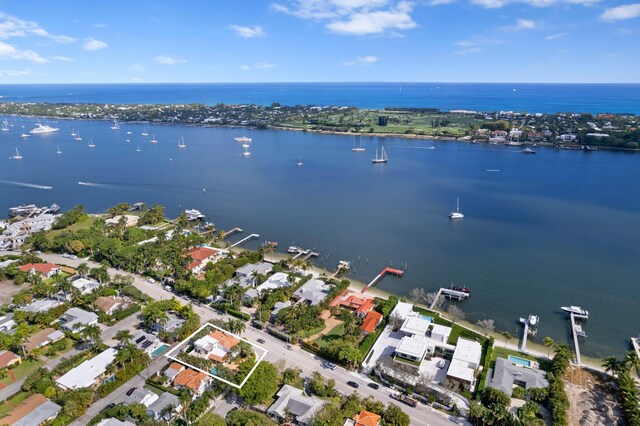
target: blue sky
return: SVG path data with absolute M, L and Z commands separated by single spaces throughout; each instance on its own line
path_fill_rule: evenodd
M 640 3 L 606 0 L 280 0 L 269 1 L 237 0 L 183 1 L 40 1 L 0 1 L 0 83 L 259 82 L 360 81 L 461 82 L 640 82 Z

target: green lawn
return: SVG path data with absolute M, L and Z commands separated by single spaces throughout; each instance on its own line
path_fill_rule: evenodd
M 521 353 L 517 351 L 504 348 L 504 347 L 499 344 L 494 346 L 491 357 L 494 362 L 498 357 L 502 358 L 506 358 L 510 355 L 519 357 L 520 358 L 538 362 L 540 363 L 544 361 L 544 359 Z
M 302 338 L 306 338 L 314 335 L 321 332 L 324 328 L 326 326 L 322 325 L 318 327 L 307 331 L 302 331 L 298 334 Z
M 321 337 L 314 340 L 313 342 L 317 344 L 323 348 L 328 346 L 333 341 L 337 339 L 341 339 L 344 335 L 344 325 L 345 324 L 341 323 L 332 329 L 325 335 Z
M 30 373 L 44 364 L 44 362 L 39 360 L 36 361 L 32 360 L 24 360 L 21 364 L 14 368 L 9 370 L 13 373 L 16 380 L 25 377 L 30 374 Z M 1 380 L 0 383 L 6 386 L 14 382 L 13 381 L 9 374 L 6 378 Z
M 450 335 L 448 341 L 449 344 L 455 345 L 457 342 L 459 337 L 463 337 L 469 340 L 474 340 L 482 344 L 484 341 L 484 336 L 480 334 L 465 328 L 457 324 L 454 324 Z
M 23 392 L 21 391 L 14 396 L 10 399 L 0 405 L 0 418 L 4 417 L 7 413 L 16 407 L 24 400 L 32 394 L 29 392 Z
M 62 229 L 58 229 L 49 231 L 46 235 L 48 239 L 52 239 L 56 236 L 64 232 L 73 232 L 77 231 L 81 229 L 86 229 L 91 227 L 96 220 L 98 220 L 98 217 L 92 216 L 88 216 L 87 218 L 68 227 Z

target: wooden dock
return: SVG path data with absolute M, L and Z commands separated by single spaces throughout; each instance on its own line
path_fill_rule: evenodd
M 361 292 L 364 293 L 369 288 L 373 286 L 387 274 L 393 275 L 395 276 L 402 277 L 405 271 L 389 267 L 386 267 L 369 283 L 363 288 Z
M 459 301 L 463 300 L 469 297 L 470 295 L 469 293 L 451 289 L 447 288 L 440 288 L 438 291 L 436 296 L 430 305 L 430 309 L 433 310 L 438 301 L 441 296 Z
M 230 246 L 227 250 L 231 249 L 242 244 L 247 241 L 251 239 L 257 239 L 259 238 L 259 234 L 252 234 L 250 235 Z
M 587 317 L 583 315 L 572 313 L 570 313 L 570 317 L 573 339 L 575 348 L 576 360 L 578 366 L 582 366 L 578 337 L 587 337 L 586 334 L 582 328 L 581 324 L 576 323 L 575 318 L 586 319 Z
M 302 260 L 307 260 L 311 258 L 312 257 L 318 257 L 319 253 L 315 252 L 312 250 L 299 249 L 296 254 L 292 257 L 292 261 L 302 256 Z
M 236 233 L 242 233 L 244 229 L 237 227 L 232 229 L 231 230 L 226 232 L 222 238 L 223 239 L 225 239 L 230 236 Z

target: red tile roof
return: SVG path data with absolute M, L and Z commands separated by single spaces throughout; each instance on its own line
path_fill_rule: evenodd
M 363 410 L 358 414 L 354 415 L 353 419 L 356 423 L 356 426 L 378 426 L 379 423 L 382 416 Z
M 343 306 L 349 308 L 355 308 L 356 313 L 366 313 L 372 310 L 375 305 L 372 298 L 363 294 L 359 292 L 354 292 L 347 289 L 342 292 L 342 293 L 332 300 L 329 306 Z
M 222 332 L 218 330 L 215 330 L 209 334 L 212 338 L 216 339 L 225 349 L 229 350 L 238 344 L 240 341 L 232 336 Z
M 61 267 L 57 265 L 48 263 L 38 263 L 32 264 L 31 262 L 20 267 L 19 269 L 24 272 L 28 272 L 33 270 L 42 274 L 46 274 L 50 273 L 53 269 L 60 269 Z
M 188 264 L 186 268 L 189 270 L 192 270 L 202 264 L 204 260 L 205 260 L 219 253 L 219 251 L 215 249 L 204 247 L 197 247 L 185 253 L 185 257 L 190 257 L 194 260 Z
M 204 373 L 187 368 L 181 372 L 175 377 L 174 381 L 174 385 L 178 385 L 182 386 L 187 387 L 195 391 L 199 390 L 203 382 L 208 380 L 209 376 Z
M 11 365 L 14 360 L 19 360 L 20 358 L 19 356 L 10 351 L 0 351 L 0 368 L 4 368 L 10 365 Z
M 361 330 L 367 333 L 373 333 L 382 320 L 383 316 L 376 311 L 371 310 L 367 314 L 363 321 L 363 322 L 360 326 Z

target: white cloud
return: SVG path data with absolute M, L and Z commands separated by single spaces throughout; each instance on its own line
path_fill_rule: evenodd
M 184 59 L 167 55 L 160 55 L 155 58 L 155 61 L 161 64 L 171 65 L 188 62 Z
M 90 37 L 84 40 L 83 49 L 89 51 L 95 51 L 104 49 L 108 47 L 107 43 L 96 39 L 92 37 Z
M 278 67 L 277 66 L 277 65 L 272 63 L 266 62 L 258 62 L 258 63 L 251 65 L 244 64 L 240 66 L 240 70 L 243 71 L 250 71 L 256 69 L 256 70 L 261 69 L 270 69 Z
M 243 38 L 249 38 L 264 37 L 267 33 L 259 26 L 246 26 L 230 25 L 230 28 L 239 36 Z
M 145 72 L 146 70 L 146 69 L 143 65 L 138 63 L 134 63 L 131 68 L 132 68 L 133 71 L 141 72 Z
M 615 30 L 615 34 L 617 35 L 624 36 L 630 35 L 634 33 L 634 30 L 633 30 L 626 28 L 619 28 Z
M 75 60 L 71 58 L 59 55 L 58 56 L 54 56 L 52 59 L 59 61 L 70 62 L 75 62 Z
M 0 77 L 12 77 L 27 76 L 31 74 L 31 71 L 28 69 L 19 70 L 11 69 L 8 69 L 4 70 L 0 70 Z
M 428 3 L 428 5 L 432 6 L 436 6 L 450 4 L 456 2 L 456 0 L 430 0 Z
M 483 49 L 479 47 L 470 47 L 462 49 L 453 52 L 454 54 L 459 55 L 463 55 L 479 53 L 483 51 Z
M 471 3 L 487 8 L 500 8 L 512 4 L 525 4 L 530 6 L 539 8 L 555 6 L 556 5 L 579 5 L 588 6 L 600 2 L 600 0 L 471 0 Z
M 371 55 L 370 55 L 358 57 L 354 60 L 346 61 L 342 63 L 345 66 L 366 65 L 374 64 L 375 63 L 379 61 L 379 57 Z
M 92 27 L 97 28 L 106 28 L 107 26 L 107 24 L 103 23 L 97 23 L 92 25 L 94 26 Z
M 565 37 L 570 34 L 568 33 L 559 33 L 551 35 L 545 37 L 545 40 L 554 40 Z
M 33 62 L 38 63 L 45 63 L 49 61 L 37 53 L 31 50 L 21 50 L 17 49 L 13 46 L 1 41 L 0 42 L 0 59 L 7 60 L 24 60 Z
M 65 35 L 56 35 L 50 34 L 44 29 L 39 26 L 36 22 L 23 20 L 17 17 L 8 14 L 4 12 L 0 12 L 0 39 L 7 39 L 15 37 L 26 37 L 30 35 L 38 36 L 50 39 L 59 43 L 70 43 L 77 40 L 73 38 Z
M 514 25 L 505 26 L 500 28 L 503 31 L 508 31 L 515 32 L 525 30 L 531 30 L 535 29 L 539 26 L 535 21 L 527 19 L 517 19 Z
M 276 11 L 289 14 L 299 18 L 320 21 L 328 21 L 326 28 L 330 31 L 338 34 L 359 36 L 366 35 L 381 34 L 388 32 L 397 35 L 398 30 L 414 29 L 417 25 L 410 14 L 414 10 L 411 2 L 403 0 L 399 1 L 389 0 L 298 0 L 293 2 L 292 6 L 288 6 L 278 3 L 272 4 L 271 8 Z M 448 0 L 433 0 L 437 1 L 450 1 Z
M 487 39 L 475 38 L 477 39 L 462 40 L 455 43 L 456 46 L 467 47 L 483 45 L 495 45 L 504 44 L 505 42 L 504 40 L 494 39 Z
M 628 4 L 606 9 L 601 15 L 600 18 L 605 21 L 610 22 L 631 19 L 640 17 L 640 3 L 633 4 Z

